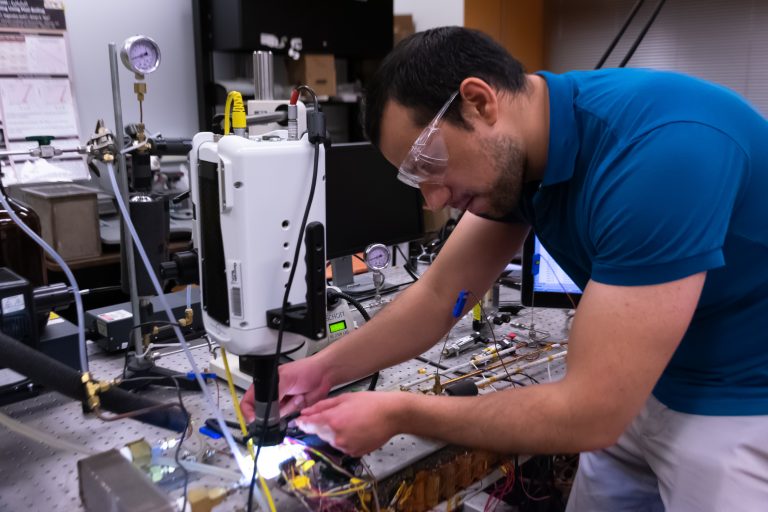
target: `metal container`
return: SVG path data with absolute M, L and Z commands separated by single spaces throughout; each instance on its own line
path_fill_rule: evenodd
M 101 256 L 101 243 L 99 231 L 97 191 L 77 184 L 67 183 L 22 188 L 23 201 L 36 212 L 40 220 L 42 236 L 65 260 L 79 260 Z

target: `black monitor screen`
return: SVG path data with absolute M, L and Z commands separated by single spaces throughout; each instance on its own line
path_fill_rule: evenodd
M 561 268 L 543 246 L 535 234 L 531 233 L 524 244 L 521 294 L 521 301 L 525 306 L 534 307 L 574 308 L 578 303 L 582 293 L 580 289 Z
M 374 146 L 367 142 L 334 144 L 326 153 L 326 223 L 327 255 L 329 259 L 353 254 L 362 251 L 371 243 L 396 244 L 417 239 L 423 236 L 423 215 L 419 191 L 404 184 L 397 180 L 397 169 L 388 162 Z

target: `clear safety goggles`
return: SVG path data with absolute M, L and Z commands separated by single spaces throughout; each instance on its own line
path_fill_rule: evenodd
M 447 166 L 448 158 L 447 148 L 440 132 L 439 125 L 445 113 L 460 91 L 455 91 L 432 120 L 424 129 L 413 144 L 408 154 L 401 164 L 398 170 L 398 180 L 417 189 L 421 183 L 441 183 Z

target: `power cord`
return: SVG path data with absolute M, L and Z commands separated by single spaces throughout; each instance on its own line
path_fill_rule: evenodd
M 329 303 L 337 298 L 342 298 L 354 306 L 358 311 L 367 323 L 371 319 L 370 316 L 362 304 L 362 303 L 347 293 L 339 291 L 330 288 L 327 292 Z M 374 391 L 378 382 L 380 372 L 377 371 L 372 377 L 368 390 L 370 391 Z
M 182 511 L 186 510 L 188 498 L 189 471 L 184 467 L 179 458 L 181 452 L 182 444 L 187 437 L 191 421 L 191 417 L 188 412 L 184 404 L 180 386 L 177 379 L 183 378 L 179 376 L 170 376 L 174 384 L 176 391 L 179 404 L 177 404 L 186 418 L 185 428 L 182 432 L 174 453 L 174 459 L 178 468 L 181 470 L 184 476 L 183 489 L 183 502 Z M 121 382 L 128 382 L 167 379 L 169 377 L 140 377 L 121 380 Z
M 279 357 L 281 353 L 285 319 L 285 310 L 289 307 L 288 299 L 293 282 L 304 235 L 317 183 L 319 162 L 320 144 L 327 142 L 324 114 L 320 110 L 317 97 L 313 90 L 306 86 L 301 86 L 296 89 L 308 92 L 313 98 L 315 109 L 313 113 L 308 113 L 309 129 L 308 139 L 314 146 L 314 155 L 313 170 L 310 191 L 300 226 L 298 238 L 291 268 L 283 297 L 280 315 L 280 322 L 271 380 L 269 386 L 269 391 L 267 396 L 271 397 L 277 384 L 277 369 Z M 257 472 L 257 463 L 265 437 L 261 436 L 258 441 L 249 488 L 247 508 L 248 512 L 253 512 L 253 498 Z M 272 401 L 268 401 L 265 411 L 262 432 L 267 432 L 272 405 Z
M 399 252 L 403 258 L 404 262 L 403 267 L 413 280 L 414 283 L 419 280 L 420 276 L 417 274 L 416 269 L 413 269 L 410 265 L 408 258 L 400 247 L 400 246 L 396 244 L 394 249 Z

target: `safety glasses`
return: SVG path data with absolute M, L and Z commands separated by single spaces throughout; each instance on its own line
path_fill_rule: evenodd
M 455 91 L 432 120 L 424 129 L 413 144 L 408 154 L 401 164 L 398 170 L 398 180 L 417 189 L 421 183 L 433 183 L 438 184 L 442 182 L 447 167 L 448 157 L 447 149 L 439 127 L 442 118 L 457 95 L 459 91 Z

